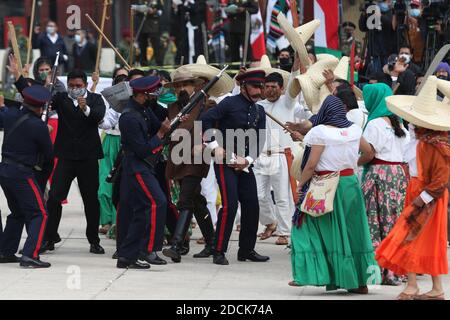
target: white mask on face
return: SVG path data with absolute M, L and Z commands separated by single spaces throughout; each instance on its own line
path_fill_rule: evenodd
M 403 53 L 404 54 L 399 55 L 399 58 L 403 58 L 405 59 L 405 63 L 408 64 L 411 62 L 411 55 Z
M 54 34 L 56 32 L 56 28 L 54 27 L 47 27 L 46 30 L 48 34 Z
M 76 34 L 74 38 L 76 42 L 76 43 L 80 44 L 81 42 L 81 35 L 77 34 Z

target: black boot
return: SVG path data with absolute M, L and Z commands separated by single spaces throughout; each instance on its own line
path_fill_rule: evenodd
M 174 234 L 171 247 L 167 249 L 163 249 L 162 253 L 167 257 L 171 258 L 173 262 L 177 263 L 181 262 L 182 248 L 184 239 L 192 217 L 192 212 L 188 210 L 182 210 L 179 217 Z
M 142 263 L 138 261 L 132 261 L 125 258 L 119 257 L 118 256 L 118 260 L 116 266 L 121 269 L 149 269 L 150 267 L 150 265 L 146 263 Z
M 214 236 L 215 232 L 210 213 L 206 205 L 206 200 L 205 203 L 199 203 L 195 208 L 194 214 L 202 234 L 205 240 L 206 245 L 212 247 L 213 245 Z
M 208 258 L 212 256 L 213 254 L 213 250 L 211 246 L 207 244 L 206 244 L 203 250 L 197 254 L 194 254 L 193 257 L 196 258 Z

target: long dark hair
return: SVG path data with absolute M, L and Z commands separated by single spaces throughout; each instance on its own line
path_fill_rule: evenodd
M 394 130 L 395 136 L 401 138 L 406 136 L 406 134 L 402 128 L 401 126 L 399 117 L 395 115 L 390 115 L 388 117 L 391 123 L 391 125 Z

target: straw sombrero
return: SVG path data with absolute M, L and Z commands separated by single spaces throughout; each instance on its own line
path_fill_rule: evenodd
M 301 26 L 296 28 L 295 29 L 289 21 L 288 21 L 283 13 L 278 13 L 277 20 L 280 27 L 283 30 L 284 34 L 296 52 L 297 52 L 302 63 L 306 67 L 311 65 L 311 64 L 306 47 L 306 44 L 313 35 L 320 25 L 320 20 L 316 19 Z
M 389 110 L 409 122 L 417 126 L 437 131 L 450 131 L 450 109 L 448 105 L 437 100 L 437 91 L 438 79 L 434 76 L 430 76 L 426 81 L 418 96 L 396 95 L 385 98 Z
M 261 58 L 259 66 L 254 68 L 250 68 L 246 71 L 260 70 L 264 70 L 267 76 L 272 73 L 276 72 L 282 75 L 284 84 L 283 85 L 286 90 L 288 84 L 290 73 L 284 70 L 277 68 L 273 68 L 270 61 L 268 56 L 264 54 Z
M 185 66 L 182 66 L 178 68 L 171 74 L 172 81 L 170 82 L 165 84 L 164 87 L 171 88 L 169 87 L 174 87 L 175 84 L 182 82 L 187 82 L 187 81 L 191 82 L 195 85 L 199 84 L 203 82 L 203 80 L 198 77 L 194 76 L 190 69 Z
M 298 76 L 296 78 L 301 87 L 305 101 L 307 105 L 311 111 L 317 110 L 320 106 L 320 90 L 321 86 L 325 83 L 325 79 L 322 74 L 324 70 L 329 69 L 334 70 L 340 60 L 332 56 L 330 58 L 326 58 L 322 59 L 311 66 L 306 73 Z
M 447 104 L 450 108 L 450 81 L 442 80 L 443 79 L 438 79 L 437 86 L 438 90 L 445 96 L 443 100 L 443 103 Z
M 208 65 L 204 56 L 203 55 L 199 55 L 195 64 L 191 64 L 185 65 L 179 68 L 184 68 L 190 72 L 195 78 L 205 78 L 210 80 L 219 74 L 220 70 L 212 66 Z M 214 97 L 218 97 L 228 93 L 234 88 L 234 83 L 232 78 L 227 74 L 225 72 L 215 85 L 209 90 L 208 94 Z M 172 78 L 177 70 L 172 74 Z

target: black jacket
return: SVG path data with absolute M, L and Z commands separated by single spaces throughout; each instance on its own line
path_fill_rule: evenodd
M 62 159 L 71 160 L 79 160 L 100 159 L 104 157 L 98 128 L 98 124 L 104 117 L 106 109 L 103 98 L 98 94 L 87 92 L 87 104 L 90 109 L 90 113 L 88 117 L 77 107 L 74 104 L 67 93 L 58 93 L 53 97 L 52 104 L 52 109 L 56 111 L 58 115 L 58 129 L 54 149 L 55 156 Z
M 156 134 L 160 127 L 161 123 L 151 109 L 140 105 L 131 97 L 127 106 L 123 112 L 119 120 L 119 125 L 121 132 L 121 138 L 122 148 L 125 154 L 122 162 L 123 174 L 134 175 L 132 174 L 149 171 L 154 173 L 154 169 L 145 163 L 143 159 L 147 158 L 158 151 L 162 144 L 162 142 Z
M 84 47 L 79 47 L 78 44 L 74 44 L 73 46 L 74 68 L 82 70 L 88 73 L 92 73 L 95 68 L 97 52 L 97 47 L 93 44 L 87 41 Z

